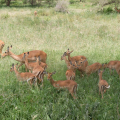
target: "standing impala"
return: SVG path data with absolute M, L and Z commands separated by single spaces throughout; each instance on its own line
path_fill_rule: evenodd
M 48 73 L 48 75 L 47 79 L 51 81 L 50 82 L 55 88 L 60 89 L 66 89 L 64 88 L 68 89 L 69 93 L 71 94 L 74 99 L 75 99 L 77 98 L 73 95 L 76 94 L 77 87 L 77 83 L 76 82 L 72 80 L 68 80 L 60 81 L 61 80 L 57 81 L 54 81 L 52 77 L 52 75 L 56 73 L 57 72 L 51 72 L 53 73 Z
M 107 81 L 102 79 L 102 75 L 103 71 L 99 70 L 98 72 L 100 73 L 98 73 L 99 77 L 99 84 L 98 82 L 99 90 L 99 95 L 101 93 L 103 99 L 103 92 L 104 94 L 109 87 L 110 89 L 110 85 L 108 85 Z
M 2 57 L 2 50 L 5 44 L 4 42 L 0 40 L 0 49 L 1 59 Z
M 42 81 L 42 87 L 43 85 L 44 71 L 45 69 L 39 65 L 39 57 L 37 58 L 37 62 L 31 63 L 29 63 L 27 58 L 29 54 L 29 51 L 28 53 L 24 53 L 24 57 L 23 58 L 25 61 L 25 65 L 28 70 L 29 68 L 29 72 L 30 71 L 35 75 L 37 75 L 39 71 L 40 73 L 41 71 L 41 75 L 36 77 L 39 79 L 37 80 L 39 80 L 38 83 L 40 84 Z
M 46 63 L 47 55 L 44 51 L 38 50 L 32 50 L 34 51 L 29 51 L 28 60 L 29 62 L 37 60 L 35 58 L 35 57 L 39 57 L 40 56 L 42 62 Z M 5 56 L 9 55 L 11 57 L 15 60 L 20 62 L 20 66 L 19 64 L 18 68 L 24 64 L 26 62 L 23 60 L 24 54 L 25 53 L 19 54 L 21 55 L 16 55 L 9 50 L 13 47 L 12 46 L 10 47 L 8 46 L 6 53 L 5 51 Z
M 17 65 L 12 64 L 12 66 L 10 70 L 11 72 L 14 71 L 19 81 L 23 81 L 21 82 L 27 81 L 27 83 L 30 79 L 30 84 L 33 85 L 31 84 L 36 83 L 36 77 L 41 73 L 39 72 L 35 75 L 31 73 L 27 72 L 25 72 L 19 73 L 16 68 Z

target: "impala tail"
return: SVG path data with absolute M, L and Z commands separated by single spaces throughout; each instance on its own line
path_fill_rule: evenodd
M 110 84 L 108 87 L 105 86 L 107 89 L 110 88 Z

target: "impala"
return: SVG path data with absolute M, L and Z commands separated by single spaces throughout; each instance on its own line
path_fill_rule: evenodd
M 53 86 L 58 89 L 66 89 L 64 88 L 68 89 L 69 93 L 71 94 L 74 99 L 75 99 L 77 98 L 73 95 L 76 94 L 77 87 L 77 83 L 76 82 L 72 80 L 68 80 L 60 81 L 61 80 L 57 81 L 54 81 L 52 77 L 52 75 L 56 73 L 57 72 L 54 72 L 46 74 L 48 75 L 47 79 L 51 81 L 50 82 L 52 85 Z
M 35 57 L 39 57 L 40 56 L 42 62 L 46 63 L 47 54 L 44 52 L 40 50 L 32 50 L 34 51 L 29 51 L 28 60 L 29 62 L 37 60 L 35 58 Z M 8 46 L 6 53 L 5 51 L 5 56 L 9 56 L 8 55 L 14 59 L 15 60 L 20 62 L 20 66 L 19 64 L 18 68 L 24 64 L 25 63 L 24 59 L 23 61 L 24 53 L 20 54 L 21 55 L 16 55 L 13 53 L 11 51 L 12 46 L 10 47 Z
M 98 85 L 99 89 L 99 95 L 101 93 L 103 99 L 103 92 L 104 94 L 109 87 L 110 89 L 110 85 L 108 85 L 107 81 L 102 79 L 102 77 L 103 71 L 99 70 L 98 72 L 100 73 L 98 73 L 99 77 L 99 81 Z

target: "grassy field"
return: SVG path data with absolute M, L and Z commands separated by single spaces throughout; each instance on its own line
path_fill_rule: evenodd
M 0 8 L 0 39 L 5 42 L 5 46 L 2 52 L 6 51 L 8 46 L 12 45 L 14 47 L 10 50 L 17 55 L 27 51 L 34 50 L 36 49 L 45 51 L 48 55 L 47 60 L 48 67 L 47 71 L 52 72 L 56 70 L 56 74 L 52 76 L 56 80 L 66 80 L 65 73 L 67 69 L 65 62 L 60 60 L 63 53 L 69 49 L 74 51 L 70 56 L 81 55 L 86 56 L 89 63 L 90 64 L 97 62 L 104 63 L 108 62 L 111 60 L 120 60 L 119 50 L 120 44 L 120 15 L 116 13 L 106 14 L 97 13 L 95 10 L 96 6 L 93 6 L 89 3 L 78 3 L 69 7 L 69 14 L 59 13 L 55 12 L 54 8 L 14 8 Z M 24 120 L 89 120 L 118 120 L 120 117 L 119 113 L 120 111 L 120 80 L 116 72 L 111 76 L 107 68 L 103 74 L 103 78 L 109 83 L 111 87 L 104 95 L 104 99 L 101 98 L 98 93 L 98 82 L 99 78 L 97 73 L 91 74 L 88 78 L 86 75 L 81 78 L 78 70 L 75 81 L 79 84 L 78 86 L 77 95 L 78 99 L 74 100 L 68 92 L 63 90 L 59 91 L 56 90 L 45 77 L 44 81 L 44 85 L 41 89 L 34 88 L 30 88 L 27 83 L 22 83 L 18 82 L 14 72 L 11 74 L 10 69 L 12 63 L 18 63 L 10 57 L 8 56 L 0 60 L 0 120 L 18 120 L 16 119 Z M 38 11 L 38 16 L 34 18 L 34 10 Z M 20 69 L 20 71 L 25 71 L 25 67 L 23 65 Z

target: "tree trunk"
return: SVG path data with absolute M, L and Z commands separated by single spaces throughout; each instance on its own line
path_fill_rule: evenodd
M 6 5 L 9 6 L 10 6 L 10 4 L 11 0 L 6 0 Z

